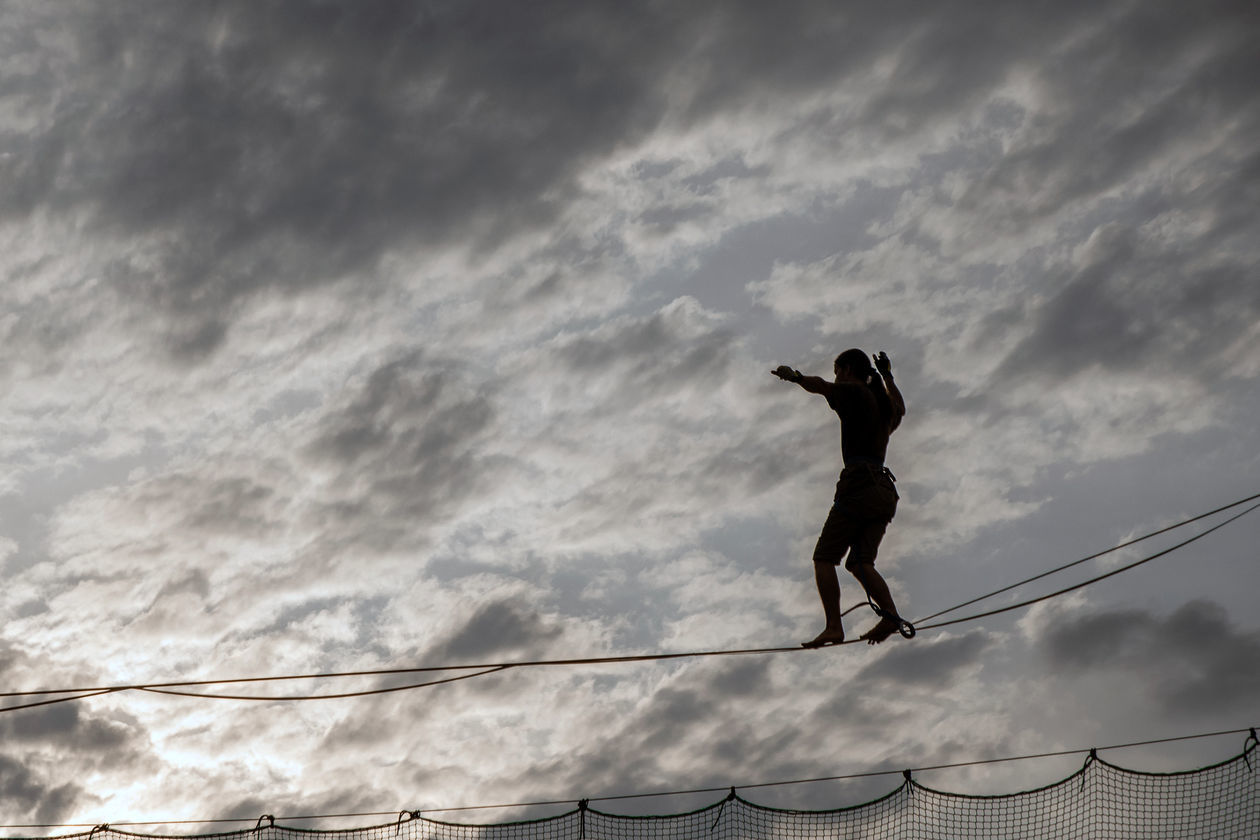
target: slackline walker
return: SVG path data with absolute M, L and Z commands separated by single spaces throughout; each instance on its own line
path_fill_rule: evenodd
M 347 698 L 395 692 L 469 679 L 515 668 L 616 664 L 709 657 L 739 656 L 802 652 L 802 646 L 698 651 L 490 663 L 445 665 L 335 672 L 279 675 L 37 689 L 0 692 L 0 698 L 52 697 L 47 699 L 0 707 L 0 713 L 9 712 L 127 691 L 138 691 L 213 699 L 265 701 L 286 701 Z M 919 631 L 941 628 L 1019 609 L 1080 589 L 1145 564 L 1189 545 L 1259 509 L 1260 492 L 1129 540 L 1114 546 L 941 610 L 917 621 Z M 1067 587 L 990 610 L 930 624 L 924 622 L 1009 591 L 1022 585 L 1249 503 L 1253 504 L 1223 520 L 1164 549 Z M 272 696 L 258 695 L 215 694 L 187 690 L 246 683 L 268 683 L 301 680 L 394 676 L 444 673 L 461 672 L 457 675 L 405 685 L 339 693 Z M 851 644 L 859 640 L 830 643 Z
M 822 395 L 840 420 L 843 468 L 836 486 L 833 504 L 813 552 L 814 575 L 827 623 L 821 633 L 801 646 L 814 648 L 845 643 L 837 568 L 842 561 L 863 587 L 869 604 L 880 621 L 859 637 L 871 644 L 881 643 L 896 630 L 907 639 L 915 636 L 915 626 L 900 617 L 889 588 L 875 566 L 876 552 L 899 501 L 892 472 L 884 465 L 890 435 L 898 428 L 906 412 L 904 400 L 894 381 L 889 357 L 883 351 L 874 357 L 874 367 L 864 351 L 854 347 L 841 353 L 834 361 L 834 381 L 808 375 L 783 364 L 771 373 L 814 394 Z

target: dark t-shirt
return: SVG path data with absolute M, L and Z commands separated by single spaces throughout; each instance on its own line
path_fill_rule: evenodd
M 827 395 L 827 400 L 831 408 L 838 414 L 842 424 L 841 435 L 842 455 L 845 466 L 849 466 L 861 459 L 883 464 L 889 440 L 889 427 L 882 419 L 875 397 L 866 385 L 855 383 L 835 383 Z

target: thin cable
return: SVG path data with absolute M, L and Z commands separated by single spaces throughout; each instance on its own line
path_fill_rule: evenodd
M 1210 528 L 1183 541 L 1139 560 L 1082 582 L 1039 597 L 985 612 L 924 626 L 918 629 L 935 629 L 999 614 L 1024 607 L 1077 590 L 1139 566 L 1163 556 L 1190 544 L 1260 508 L 1260 504 L 1256 504 Z
M 1112 547 L 1049 570 L 953 606 L 917 620 L 916 624 L 927 621 L 1006 592 L 1023 585 L 1098 558 L 1149 539 L 1260 498 L 1260 492 L 1248 497 L 1181 521 Z
M 23 705 L 0 708 L 0 713 L 38 706 L 71 701 L 102 694 L 132 690 L 226 699 L 257 700 L 299 700 L 372 695 L 455 681 L 454 677 L 411 686 L 368 690 L 337 695 L 299 695 L 280 698 L 199 694 L 169 690 L 190 687 L 289 680 L 426 673 L 446 671 L 479 671 L 485 673 L 512 668 L 552 666 L 599 665 L 706 657 L 756 655 L 802 651 L 808 648 L 795 646 L 717 651 L 699 651 L 616 656 L 418 667 L 309 674 L 199 680 L 11 692 L 0 692 L 0 697 L 45 696 L 52 694 L 71 694 L 75 695 Z M 1192 543 L 1259 508 L 1259 503 L 1176 545 L 1110 572 L 1053 593 L 998 609 L 919 628 L 934 629 L 1003 613 L 1068 593 L 1141 565 Z M 1260 497 L 1256 495 L 1213 511 L 1219 512 Z M 843 645 L 859 643 L 859 638 L 836 643 Z M 483 675 L 474 673 L 459 679 Z M 1163 529 L 1167 531 L 1186 523 Z
M 224 824 L 237 823 L 257 823 L 257 816 L 246 818 L 220 818 L 113 822 L 105 824 L 112 828 L 122 826 L 127 827 L 173 825 Z M 278 821 L 287 821 L 386 816 L 397 817 L 398 810 L 388 811 L 362 812 L 319 815 L 305 815 L 285 816 L 274 818 Z M 95 822 L 90 823 L 56 824 L 10 824 L 0 825 L 0 829 L 31 828 L 94 828 L 103 825 Z
M 405 668 L 267 676 L 181 681 L 56 689 L 46 689 L 6 692 L 0 692 L 0 697 L 14 697 L 110 690 L 115 691 L 202 686 L 243 683 L 264 682 L 367 676 L 382 676 L 460 670 L 475 670 L 494 666 L 488 665 L 448 665 Z
M 407 685 L 343 693 L 315 695 L 285 696 L 235 695 L 200 693 L 146 687 L 140 687 L 135 690 L 160 694 L 212 699 L 267 701 L 300 700 L 333 699 L 356 697 L 395 692 L 470 679 L 509 669 L 513 665 L 503 665 L 494 668 L 442 679 Z
M 12 706 L 0 707 L 0 713 L 32 708 L 83 699 L 121 691 L 126 689 L 114 688 L 105 688 L 96 690 L 90 690 L 74 696 L 69 696 Z
M 457 670 L 484 670 L 506 668 L 600 664 L 617 664 L 635 662 L 658 661 L 697 657 L 754 655 L 805 650 L 798 646 L 791 647 L 664 653 L 600 657 L 434 666 L 342 672 L 162 682 L 60 689 L 31 690 L 15 692 L 0 692 L 0 697 L 13 697 L 70 693 L 113 692 L 132 690 L 150 690 L 243 683 L 310 679 L 426 673 Z
M 1231 735 L 1250 734 L 1255 728 L 1236 729 L 1154 739 L 1098 747 L 1082 748 L 957 762 L 909 768 L 912 774 L 930 771 L 1088 753 L 1092 750 L 1106 751 Z M 743 790 L 904 774 L 906 768 L 900 768 L 803 779 L 736 785 L 736 789 Z M 573 804 L 580 800 L 573 798 L 499 804 L 423 809 L 424 813 L 432 813 Z M 589 802 L 598 802 L 731 791 L 732 786 L 658 792 L 584 797 Z M 256 817 L 244 818 L 227 818 L 110 822 L 110 826 L 139 826 L 240 823 L 256 822 Z M 283 816 L 275 818 L 277 822 L 288 821 L 380 816 L 396 816 L 400 811 L 382 811 L 315 815 Z M 3 829 L 24 828 L 78 828 L 95 827 L 101 823 L 79 823 L 75 824 L 18 824 L 0 825 Z M 1244 753 L 1256 747 L 1248 743 Z

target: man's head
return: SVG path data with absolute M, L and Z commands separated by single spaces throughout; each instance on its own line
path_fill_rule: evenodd
M 871 373 L 871 364 L 865 352 L 857 348 L 851 348 L 838 355 L 834 362 L 835 382 L 866 383 Z

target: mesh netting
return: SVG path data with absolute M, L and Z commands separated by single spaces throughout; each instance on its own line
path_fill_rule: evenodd
M 338 830 L 315 830 L 273 825 L 225 833 L 177 836 L 249 840 L 340 840 L 645 840 L 663 838 L 682 840 L 832 840 L 895 838 L 902 840 L 989 839 L 1056 840 L 1199 840 L 1255 840 L 1260 837 L 1260 784 L 1253 741 L 1241 755 L 1218 764 L 1185 772 L 1151 773 L 1129 770 L 1092 757 L 1073 776 L 1039 789 L 992 796 L 955 794 L 928 788 L 909 778 L 892 793 L 861 805 L 822 811 L 785 810 L 757 805 L 732 792 L 726 799 L 695 811 L 661 816 L 621 816 L 582 806 L 559 816 L 510 823 L 476 824 L 441 821 L 418 816 L 378 826 Z M 129 840 L 175 836 L 134 833 L 104 827 L 63 837 L 90 840 Z

